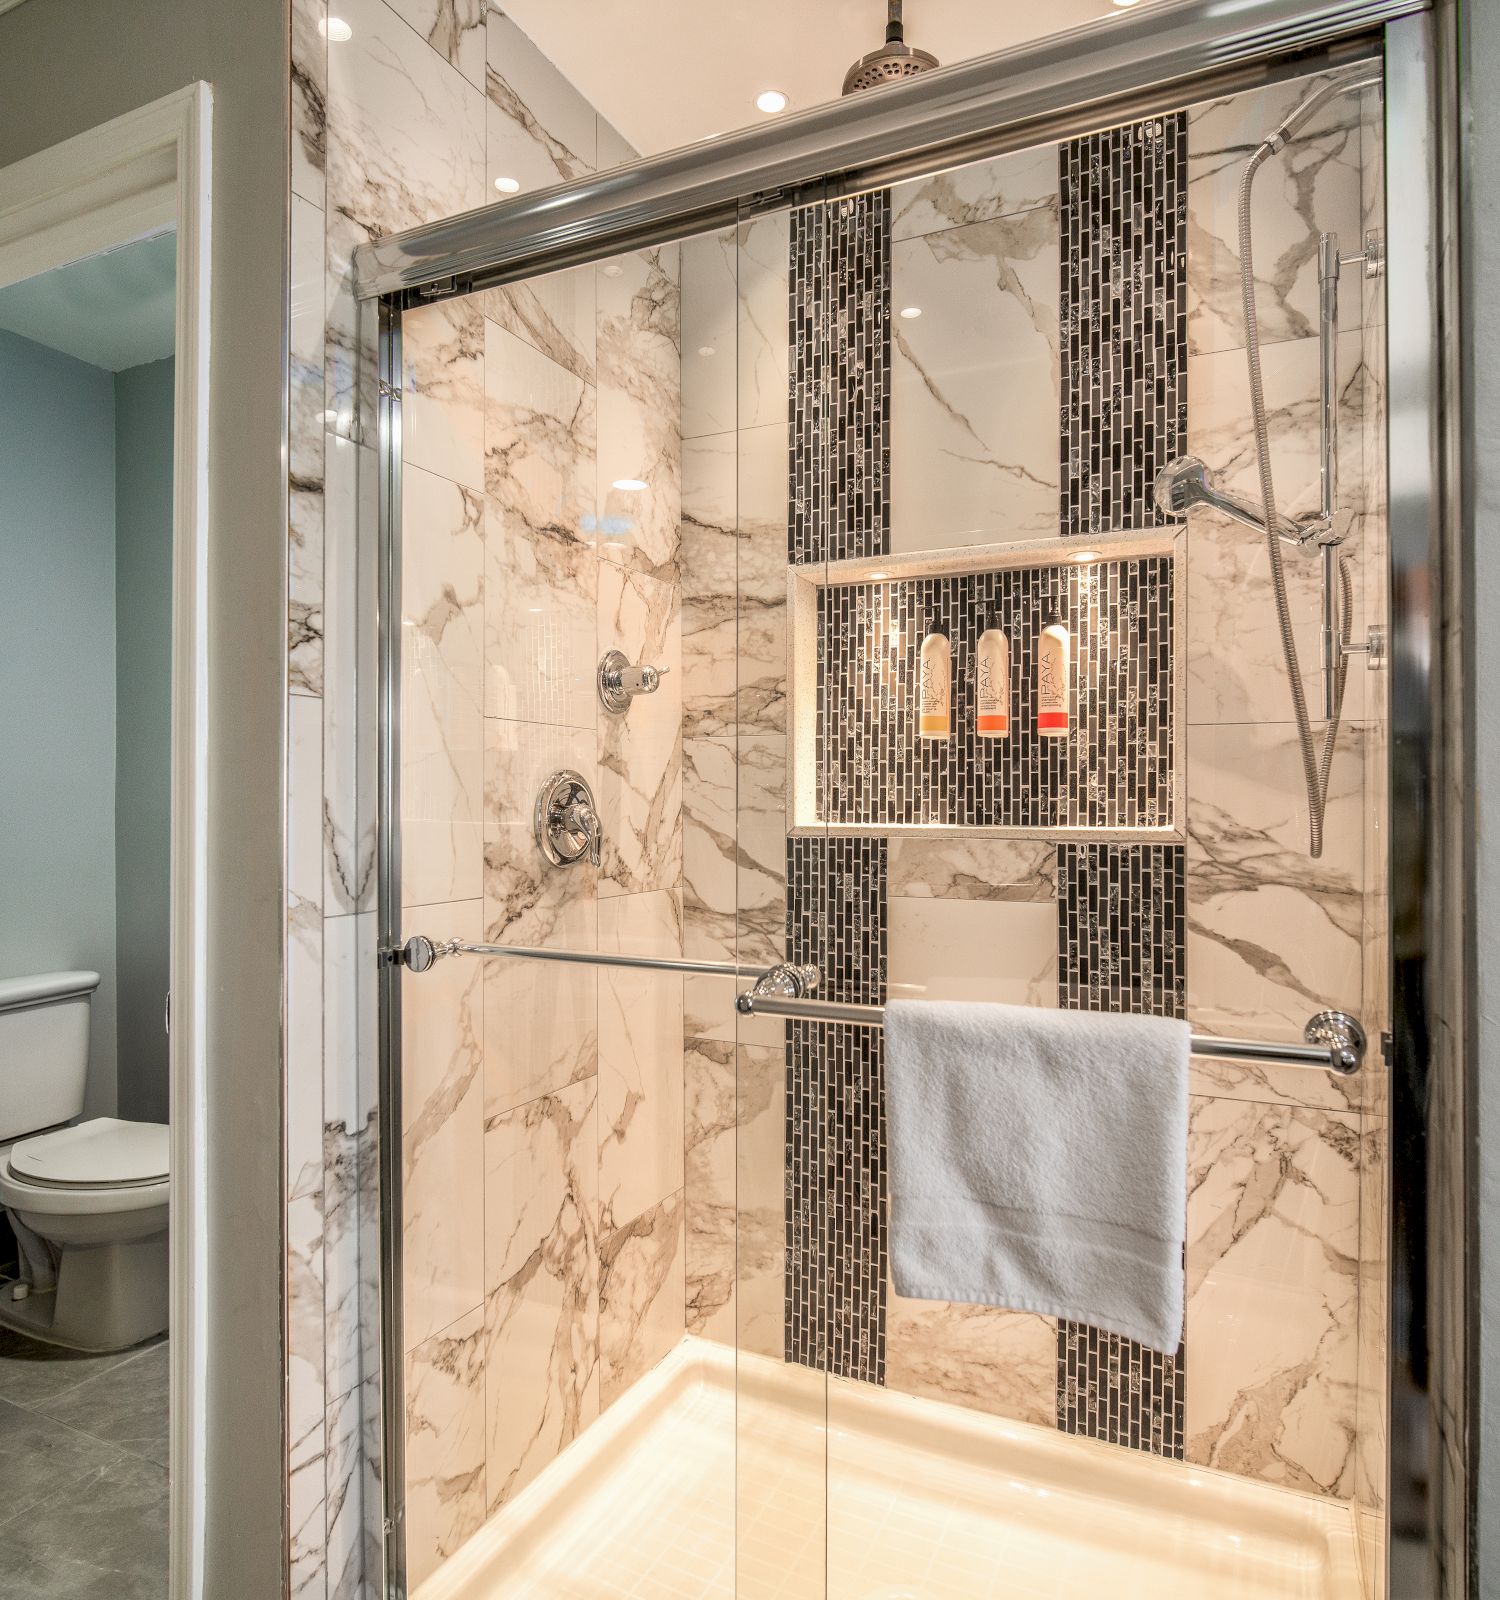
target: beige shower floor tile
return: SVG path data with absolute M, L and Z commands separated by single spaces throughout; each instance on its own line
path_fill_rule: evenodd
M 418 1591 L 416 1600 L 996 1600 L 1075 1600 L 1356 1600 L 1359 1591 L 1352 1523 L 1346 1506 L 922 1400 L 815 1375 L 688 1338 Z

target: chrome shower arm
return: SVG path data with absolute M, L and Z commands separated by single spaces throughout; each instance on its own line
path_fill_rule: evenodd
M 1200 497 L 1202 503 L 1259 532 L 1265 532 L 1265 521 L 1263 511 L 1230 493 L 1210 488 Z M 1303 523 L 1278 515 L 1276 532 L 1281 541 L 1299 549 L 1316 540 L 1323 531 L 1325 526 L 1321 518 L 1315 518 Z

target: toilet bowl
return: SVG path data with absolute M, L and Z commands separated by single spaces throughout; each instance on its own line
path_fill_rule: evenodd
M 123 1349 L 165 1331 L 168 1324 L 169 1131 L 165 1125 L 100 1118 L 81 1121 L 87 1060 L 89 1000 L 100 979 L 91 972 L 68 972 L 0 980 L 0 1204 L 10 1217 L 21 1245 L 22 1273 L 17 1283 L 0 1283 L 0 1323 L 47 1342 L 93 1353 Z
M 20 1141 L 0 1152 L 0 1202 L 13 1219 L 52 1248 L 57 1260 L 55 1286 L 17 1299 L 0 1291 L 0 1321 L 54 1343 L 88 1351 L 120 1350 L 164 1331 L 168 1321 L 168 1130 L 165 1125 L 100 1118 Z

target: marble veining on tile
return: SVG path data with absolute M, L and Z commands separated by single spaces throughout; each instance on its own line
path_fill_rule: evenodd
M 1058 201 L 1058 165 L 1056 145 L 1048 144 L 895 184 L 892 193 L 892 236 L 896 241 L 1039 209 L 1056 210 Z
M 496 6 L 486 10 L 486 92 L 488 104 L 488 178 L 510 177 L 529 191 L 586 175 L 595 169 L 597 128 L 595 113 L 588 103 L 510 18 Z
M 484 1519 L 486 1468 L 484 1416 L 485 1394 L 483 1315 L 477 1308 L 412 1350 L 405 1362 L 407 1578 L 413 1589 L 478 1530 Z
M 683 1195 L 680 1190 L 601 1238 L 600 1244 L 599 1315 L 600 1401 L 608 1407 L 676 1345 L 685 1331 L 684 1219 Z
M 891 1389 L 1037 1425 L 1055 1425 L 1057 1323 L 1051 1318 L 1001 1309 L 905 1299 L 891 1290 L 888 1297 L 886 1386 Z

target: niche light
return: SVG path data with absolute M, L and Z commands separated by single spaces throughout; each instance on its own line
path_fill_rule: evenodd
M 1096 562 L 1101 559 L 1100 551 L 1092 550 L 1083 550 L 1072 555 L 1071 560 L 1076 564 L 1084 565 Z
M 921 307 L 917 306 L 908 306 L 900 309 L 899 313 L 900 317 L 907 320 L 913 320 L 922 316 L 923 312 Z
M 318 28 L 320 34 L 332 43 L 348 42 L 352 37 L 353 31 L 351 25 L 344 19 L 331 15 L 319 21 Z
M 783 112 L 789 104 L 789 98 L 784 92 L 774 89 L 767 89 L 756 96 L 755 105 L 763 114 L 774 115 Z
M 633 493 L 643 491 L 648 487 L 646 481 L 635 478 L 623 477 L 613 481 L 612 487 L 618 491 Z
M 699 347 L 697 352 L 700 357 L 710 357 L 716 354 L 716 347 L 709 345 L 704 345 Z
M 876 582 L 885 580 L 889 578 L 889 573 L 886 571 L 877 571 L 867 574 L 868 581 Z
M 513 177 L 505 176 L 499 176 L 494 179 L 494 186 L 497 191 L 506 194 L 514 194 L 520 191 L 521 186 L 520 181 Z

